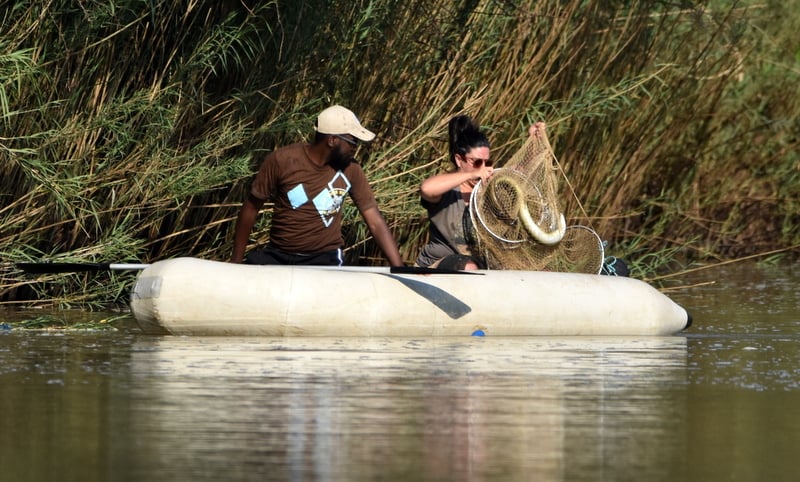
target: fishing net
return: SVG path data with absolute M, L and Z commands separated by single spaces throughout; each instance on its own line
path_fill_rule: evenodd
M 584 226 L 568 226 L 558 204 L 558 182 L 555 158 L 544 131 L 528 138 L 524 144 L 509 160 L 502 169 L 496 169 L 487 183 L 479 182 L 472 191 L 470 202 L 470 215 L 473 223 L 475 251 L 484 257 L 489 269 L 535 270 L 592 273 L 597 274 L 601 270 L 604 257 L 602 241 L 592 229 Z

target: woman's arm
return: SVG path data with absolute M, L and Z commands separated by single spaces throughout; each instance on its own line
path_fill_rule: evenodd
M 484 165 L 479 169 L 471 171 L 459 171 L 435 175 L 423 181 L 420 187 L 420 194 L 423 199 L 428 202 L 435 203 L 441 200 L 442 196 L 449 191 L 467 182 L 481 180 L 486 181 L 491 175 L 493 171 L 493 167 Z

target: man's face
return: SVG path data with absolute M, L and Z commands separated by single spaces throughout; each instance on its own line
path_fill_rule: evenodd
M 334 136 L 337 140 L 337 141 L 330 153 L 330 164 L 340 169 L 344 167 L 349 163 L 354 161 L 354 154 L 357 148 L 357 141 L 349 135 Z

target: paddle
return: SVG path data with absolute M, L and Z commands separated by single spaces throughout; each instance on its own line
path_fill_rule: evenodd
M 40 262 L 36 263 L 15 263 L 16 267 L 28 273 L 39 274 L 81 272 L 119 270 L 141 270 L 147 268 L 149 264 L 98 263 L 57 262 Z M 395 274 L 484 274 L 477 272 L 407 266 L 401 267 L 390 267 L 390 273 Z M 338 267 L 324 267 L 320 266 L 319 268 L 330 268 L 335 269 Z
M 395 274 L 458 274 L 479 275 L 483 275 L 483 273 L 475 271 L 458 270 L 422 267 L 406 266 L 399 267 L 390 267 L 390 273 Z
M 141 270 L 147 268 L 150 264 L 133 264 L 111 263 L 99 263 L 47 262 L 41 262 L 37 263 L 15 263 L 16 267 L 28 273 L 37 274 L 57 273 L 80 272 L 98 271 L 119 270 Z

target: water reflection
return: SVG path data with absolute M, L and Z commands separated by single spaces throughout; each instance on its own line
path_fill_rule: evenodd
M 683 278 L 682 282 L 695 287 L 675 293 L 671 297 L 688 308 L 694 317 L 695 323 L 688 332 L 689 378 L 691 383 L 700 386 L 733 387 L 748 390 L 797 390 L 800 386 L 800 316 L 800 266 L 795 264 L 780 267 L 759 265 L 754 263 L 739 263 L 706 270 L 701 270 Z
M 267 470 L 282 479 L 365 480 L 490 480 L 498 478 L 526 479 L 532 472 L 541 480 L 574 480 L 593 473 L 610 460 L 662 471 L 671 469 L 664 461 L 680 459 L 684 448 L 670 443 L 656 453 L 638 441 L 671 437 L 683 411 L 682 401 L 672 396 L 670 388 L 685 383 L 686 338 L 508 339 L 425 340 L 325 339 L 200 339 L 167 337 L 138 339 L 133 348 L 132 371 L 136 447 L 129 448 L 145 471 L 184 474 L 196 480 L 230 479 L 230 467 L 240 467 L 242 474 Z
M 12 482 L 37 481 L 90 481 L 111 480 L 108 475 L 115 473 L 114 467 L 121 461 L 120 454 L 114 454 L 112 442 L 126 431 L 120 429 L 131 422 L 123 412 L 127 396 L 115 387 L 117 378 L 127 373 L 130 359 L 128 351 L 133 338 L 116 333 L 86 336 L 53 332 L 16 333 L 0 331 L 0 480 Z
M 749 261 L 693 272 L 680 278 L 681 284 L 690 287 L 670 294 L 673 299 L 687 308 L 692 315 L 695 322 L 689 333 L 694 335 L 711 334 L 715 335 L 738 334 L 788 335 L 793 336 L 800 334 L 800 265 L 792 264 L 785 266 L 763 266 Z

